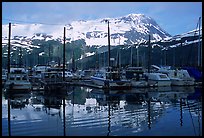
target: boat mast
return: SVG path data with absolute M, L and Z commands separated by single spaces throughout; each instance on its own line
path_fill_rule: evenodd
M 109 26 L 109 22 L 110 21 L 106 20 L 108 23 L 108 70 L 110 67 L 110 33 Z
M 23 65 L 22 58 L 22 48 L 20 47 L 19 60 L 19 67 L 23 67 L 23 66 L 22 63 Z
M 139 45 L 136 47 L 137 51 L 137 65 L 139 68 Z
M 198 20 L 199 28 L 199 35 L 198 48 L 198 67 L 201 67 L 202 65 L 202 58 L 199 57 L 202 57 L 202 52 L 201 54 L 202 50 L 202 46 L 200 44 L 200 24 L 201 22 L 200 21 L 201 17 L 199 17 L 199 22 Z
M 131 57 L 130 61 L 131 63 L 131 67 L 133 67 L 133 46 L 131 44 Z
M 118 49 L 117 54 L 116 67 L 119 68 L 120 68 L 120 49 Z
M 74 51 L 72 53 L 72 71 L 75 72 L 75 64 Z
M 9 23 L 9 30 L 8 43 L 8 61 L 7 65 L 8 73 L 10 73 L 10 44 L 11 30 L 11 23 Z M 7 76 L 8 76 L 8 75 L 7 74 Z
M 49 58 L 51 58 L 50 55 L 50 43 L 49 45 L 49 53 L 48 57 L 49 55 L 48 62 L 48 66 L 52 60 Z
M 66 41 L 65 34 L 66 28 L 64 26 L 64 39 L 63 52 L 63 81 L 65 81 L 65 39 Z
M 151 61 L 150 63 L 151 57 L 151 51 L 150 38 L 150 33 L 149 35 L 148 48 L 148 73 L 150 73 L 150 67 Z
M 148 73 L 150 73 L 150 69 L 151 61 L 150 62 L 151 58 L 151 51 L 150 38 L 151 40 L 150 31 L 150 23 L 148 27 L 149 27 L 149 35 L 148 48 Z

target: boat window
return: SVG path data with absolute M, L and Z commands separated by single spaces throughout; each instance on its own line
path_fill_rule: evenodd
M 167 78 L 166 75 L 159 75 L 161 79 L 162 78 Z
M 14 72 L 15 74 L 19 74 L 24 73 L 20 70 L 15 70 Z
M 27 80 L 26 76 L 23 76 L 22 80 Z
M 51 78 L 55 78 L 55 75 L 51 75 Z
M 20 77 L 17 77 L 16 80 L 21 80 Z
M 14 77 L 10 77 L 10 80 L 14 80 Z

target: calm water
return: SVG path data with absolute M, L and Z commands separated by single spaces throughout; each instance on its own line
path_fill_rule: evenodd
M 2 135 L 5 136 L 11 135 L 12 136 L 64 136 L 62 135 L 71 136 L 122 136 L 202 136 L 202 89 L 195 87 L 172 87 L 140 89 L 135 89 L 123 91 L 106 91 L 84 87 L 70 87 L 67 91 L 47 92 L 40 91 L 27 92 L 15 94 L 9 94 L 2 91 Z

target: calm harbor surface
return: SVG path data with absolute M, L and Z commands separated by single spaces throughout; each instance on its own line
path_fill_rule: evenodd
M 75 86 L 70 86 L 66 91 L 46 92 L 47 91 L 16 92 L 10 93 L 2 91 L 2 135 L 5 136 L 84 136 L 202 136 L 202 87 L 193 86 L 183 87 L 170 87 L 148 88 L 136 88 L 129 90 L 104 90 L 92 88 Z

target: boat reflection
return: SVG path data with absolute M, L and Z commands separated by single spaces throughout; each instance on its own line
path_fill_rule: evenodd
M 29 100 L 31 96 L 30 92 L 24 93 L 26 92 L 18 93 L 20 92 L 16 93 L 12 93 L 6 92 L 5 95 L 5 99 L 9 99 L 10 101 L 11 110 L 12 109 L 20 109 L 24 108 L 29 104 Z
M 58 126 L 53 125 L 50 131 L 61 130 L 64 136 L 69 135 L 95 135 L 97 130 L 100 129 L 100 135 L 104 135 L 108 136 L 115 135 L 124 135 L 141 134 L 151 129 L 162 120 L 172 107 L 180 109 L 178 119 L 181 121 L 177 124 L 181 127 L 186 127 L 184 115 L 183 114 L 189 113 L 195 135 L 202 135 L 202 126 L 201 122 L 202 116 L 202 88 L 188 87 L 183 88 L 179 87 L 172 87 L 170 91 L 165 91 L 158 89 L 142 89 L 120 90 L 106 90 L 83 87 L 70 87 L 66 92 L 62 91 L 54 92 L 45 92 L 33 91 L 28 93 L 18 94 L 13 93 L 5 94 L 5 97 L 8 101 L 8 132 L 11 136 L 11 122 L 16 121 L 15 116 L 20 120 L 20 116 L 24 122 L 24 120 L 37 120 L 48 125 L 46 117 L 56 118 L 60 120 L 60 124 L 56 123 L 54 119 L 52 122 Z M 23 115 L 23 111 L 25 112 L 26 109 L 30 112 L 26 112 L 27 116 Z M 20 110 L 25 109 L 21 112 L 17 112 L 18 108 Z M 196 128 L 194 123 L 199 123 Z M 120 130 L 126 130 L 122 134 Z M 44 128 L 49 127 L 45 125 Z
M 124 127 L 133 128 L 135 132 L 140 132 L 145 129 L 147 125 L 149 130 L 150 128 L 151 130 L 151 124 L 156 124 L 161 117 L 165 114 L 167 109 L 168 109 L 168 106 L 175 106 L 180 105 L 180 124 L 182 127 L 183 121 L 182 112 L 182 108 L 188 108 L 190 107 L 186 105 L 190 104 L 189 100 L 189 96 L 193 94 L 196 95 L 194 94 L 195 90 L 194 87 L 188 86 L 190 87 L 183 88 L 175 87 L 177 88 L 170 91 L 165 91 L 165 92 L 161 90 L 157 92 L 155 88 L 154 91 L 146 91 L 137 93 L 133 90 L 128 93 L 123 91 L 105 91 L 94 89 L 91 92 L 91 97 L 97 98 L 96 99 L 100 106 L 104 106 L 108 105 L 108 135 L 110 134 L 111 130 L 110 128 L 114 127 L 117 123 Z M 196 107 L 201 109 L 199 102 L 196 106 Z M 197 93 L 197 99 L 200 99 L 200 97 L 198 98 L 199 93 L 198 95 Z M 192 103 L 194 103 L 194 104 L 198 101 Z M 112 114 L 109 113 L 111 112 Z

